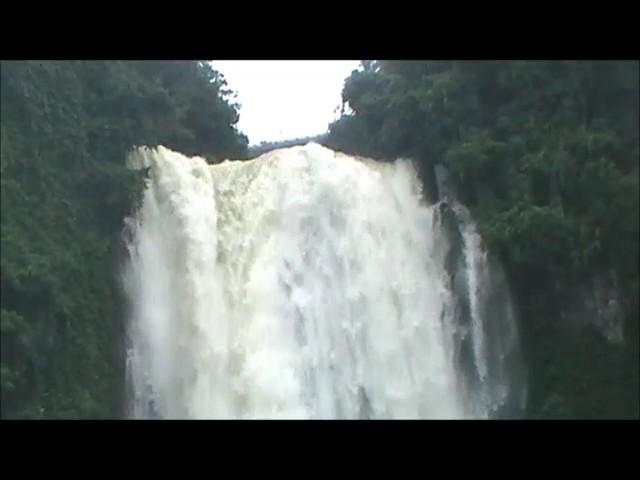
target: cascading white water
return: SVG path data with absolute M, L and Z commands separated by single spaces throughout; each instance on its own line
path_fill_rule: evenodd
M 428 206 L 422 201 L 420 183 L 410 161 L 384 164 L 340 154 L 314 143 L 270 152 L 250 161 L 227 161 L 211 167 L 201 158 L 189 158 L 164 148 L 134 150 L 129 159 L 131 168 L 150 168 L 141 209 L 127 223 L 129 258 L 123 278 L 131 302 L 128 369 L 131 392 L 131 418 L 302 418 L 321 419 L 344 418 L 487 418 L 511 396 L 510 362 L 518 346 L 513 314 L 493 313 L 483 306 L 491 296 L 492 273 L 469 216 L 457 216 L 462 231 L 466 288 L 456 289 L 450 260 L 452 242 L 438 205 Z M 462 359 L 465 342 L 472 344 L 472 362 Z M 511 312 L 508 294 L 500 302 Z M 466 298 L 470 314 L 461 311 Z

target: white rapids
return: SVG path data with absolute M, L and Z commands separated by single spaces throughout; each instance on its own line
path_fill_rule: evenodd
M 489 300 L 492 271 L 469 215 L 457 215 L 463 253 L 459 263 L 466 287 L 456 290 L 447 261 L 453 240 L 443 225 L 442 204 L 428 205 L 422 200 L 421 183 L 410 160 L 384 163 L 348 156 L 312 143 L 267 153 L 251 161 L 228 161 L 212 166 L 200 157 L 189 158 L 165 148 L 135 150 L 128 159 L 131 168 L 149 168 L 142 206 L 127 222 L 128 257 L 123 279 L 130 302 L 128 370 L 130 418 L 195 419 L 435 419 L 490 418 L 512 393 L 509 359 L 517 348 L 517 332 L 508 294 L 502 295 L 507 315 L 482 306 Z M 470 343 L 469 360 L 461 360 L 464 342 Z M 458 306 L 471 305 L 466 316 Z

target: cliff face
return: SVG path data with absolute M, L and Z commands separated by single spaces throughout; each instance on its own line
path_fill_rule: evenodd
M 595 327 L 610 344 L 620 346 L 624 343 L 624 324 L 625 302 L 618 286 L 617 275 L 613 272 L 602 273 L 597 271 L 590 277 L 575 285 L 557 285 L 557 294 L 562 296 L 565 300 L 558 313 L 561 320 L 568 328 L 577 333 L 591 326 Z
M 638 220 L 639 216 L 638 151 L 638 63 L 625 61 L 367 61 L 344 82 L 343 101 L 350 111 L 332 124 L 326 142 L 334 149 L 387 161 L 402 157 L 415 159 L 425 188 L 425 198 L 432 204 L 447 198 L 448 193 L 471 210 L 487 246 L 505 268 L 507 283 L 515 295 L 529 385 L 528 416 L 535 418 L 632 418 L 638 416 Z M 442 179 L 444 165 L 449 173 Z
M 613 270 L 592 272 L 571 282 L 557 280 L 551 285 L 538 284 L 533 288 L 509 281 L 509 277 L 503 277 L 498 287 L 505 291 L 514 290 L 523 348 L 523 366 L 517 370 L 527 384 L 527 416 L 533 418 L 637 418 L 638 379 L 637 332 L 633 327 L 634 304 L 628 293 L 621 290 L 617 274 Z M 452 240 L 451 265 L 461 262 L 456 240 L 460 235 L 456 227 L 455 217 L 448 205 L 458 197 L 456 186 L 445 166 L 437 165 L 433 170 L 437 190 L 431 197 L 442 204 L 442 212 Z M 452 277 L 458 289 L 463 289 L 465 281 L 460 273 Z M 469 307 L 462 302 L 458 307 L 463 316 Z

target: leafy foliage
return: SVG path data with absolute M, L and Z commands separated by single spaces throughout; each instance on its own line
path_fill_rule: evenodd
M 257 145 L 249 147 L 249 158 L 254 158 L 273 150 L 292 147 L 294 146 L 305 145 L 310 142 L 323 143 L 326 139 L 326 135 L 317 135 L 280 141 L 270 142 L 264 141 Z
M 206 63 L 157 61 L 151 62 L 1 62 L 1 90 L 0 161 L 1 185 L 1 317 L 2 348 L 1 371 L 2 418 L 112 418 L 121 415 L 124 395 L 123 300 L 118 282 L 119 235 L 123 218 L 134 206 L 141 191 L 142 176 L 123 167 L 126 154 L 133 145 L 160 145 L 211 158 L 246 158 L 248 140 L 235 129 L 239 114 L 223 77 Z
M 351 111 L 330 126 L 329 145 L 348 152 L 387 160 L 406 155 L 417 160 L 432 201 L 437 199 L 434 165 L 444 165 L 453 177 L 462 199 L 474 212 L 486 242 L 502 256 L 517 289 L 524 318 L 523 330 L 533 376 L 531 416 L 638 416 L 638 216 L 639 211 L 638 62 L 622 61 L 382 61 L 368 62 L 346 80 L 342 99 Z M 560 312 L 564 289 L 591 275 L 612 269 L 616 272 L 626 300 L 625 345 L 621 350 L 606 343 L 593 348 L 594 341 L 561 328 Z M 597 374 L 575 359 L 600 351 Z M 583 389 L 573 389 L 577 378 L 585 381 L 587 371 L 600 380 L 589 381 Z M 585 411 L 585 395 L 597 400 Z M 551 368 L 556 372 L 553 382 L 547 382 Z M 623 406 L 617 399 L 627 399 Z

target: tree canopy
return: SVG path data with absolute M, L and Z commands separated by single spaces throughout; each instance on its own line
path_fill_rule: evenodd
M 237 131 L 238 108 L 223 76 L 204 62 L 186 61 L 2 61 L 0 73 L 1 99 L 0 108 L 1 242 L 1 418 L 111 418 L 121 416 L 124 399 L 124 333 L 125 301 L 118 283 L 118 262 L 122 257 L 120 233 L 124 216 L 132 210 L 141 191 L 141 174 L 125 169 L 125 156 L 134 145 L 162 145 L 193 155 L 198 154 L 215 161 L 228 157 L 247 158 L 247 138 Z
M 523 318 L 523 331 L 533 375 L 531 416 L 638 416 L 638 290 L 639 186 L 638 61 L 368 61 L 346 80 L 342 95 L 347 113 L 331 126 L 328 145 L 348 152 L 388 160 L 398 157 L 414 157 L 433 201 L 438 198 L 434 166 L 446 166 L 464 203 L 472 208 L 488 247 L 501 256 L 518 291 Z M 625 349 L 617 349 L 592 338 L 549 329 L 561 326 L 560 306 L 569 288 L 600 272 L 614 271 L 625 300 Z M 602 352 L 599 376 L 575 359 L 597 351 Z M 586 408 L 584 393 L 603 400 Z

